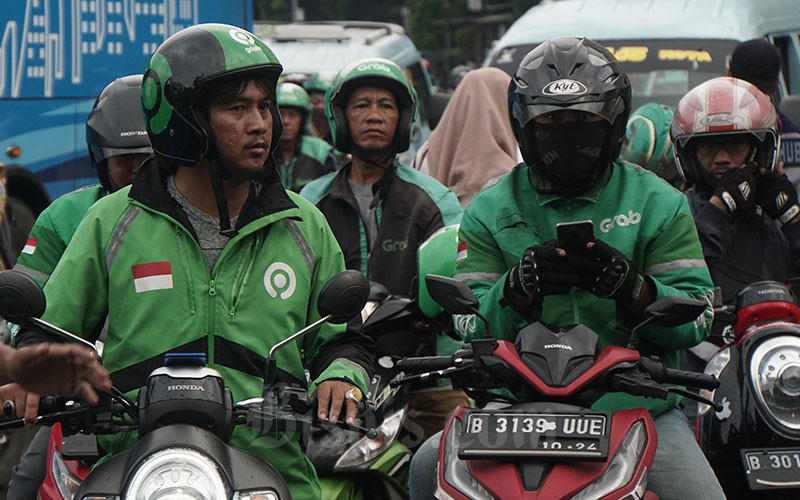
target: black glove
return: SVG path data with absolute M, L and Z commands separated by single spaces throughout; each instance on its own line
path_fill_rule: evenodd
M 568 253 L 567 260 L 579 274 L 580 278 L 579 286 L 601 298 L 609 298 L 626 303 L 637 301 L 645 284 L 645 277 L 623 253 L 600 240 L 596 240 L 594 246 L 585 253 Z
M 546 295 L 564 294 L 579 283 L 579 277 L 565 258 L 558 255 L 554 239 L 541 245 L 533 246 L 524 251 L 518 264 L 509 271 L 509 285 L 511 289 L 520 294 L 536 298 L 541 298 Z
M 780 174 L 774 171 L 769 171 L 757 177 L 756 186 L 756 203 L 761 206 L 764 211 L 770 218 L 779 220 L 782 224 L 786 224 L 800 212 L 800 207 L 798 204 L 798 195 L 794 186 L 785 174 Z
M 713 195 L 719 196 L 728 208 L 731 215 L 746 212 L 753 206 L 756 191 L 755 176 L 758 167 L 754 163 L 750 163 L 740 168 L 733 168 L 724 173 L 719 182 Z

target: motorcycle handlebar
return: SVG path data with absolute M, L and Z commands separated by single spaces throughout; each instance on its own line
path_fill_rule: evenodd
M 453 366 L 453 356 L 429 356 L 427 357 L 403 358 L 397 362 L 396 367 L 400 370 L 408 374 L 417 373 L 422 373 L 446 369 Z
M 706 374 L 669 368 L 659 361 L 652 359 L 642 358 L 640 364 L 657 382 L 681 385 L 710 390 L 715 389 L 719 386 L 719 381 L 715 376 Z

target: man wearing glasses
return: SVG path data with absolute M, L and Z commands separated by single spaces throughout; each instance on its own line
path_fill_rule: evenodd
M 756 281 L 766 280 L 785 281 L 800 274 L 800 210 L 796 189 L 783 172 L 783 166 L 778 160 L 780 130 L 777 117 L 769 98 L 753 85 L 743 80 L 727 77 L 720 77 L 708 81 L 689 91 L 681 100 L 675 113 L 671 130 L 679 170 L 689 188 L 686 192 L 697 227 L 706 260 L 715 286 L 721 288 L 723 303 L 730 304 L 742 288 Z

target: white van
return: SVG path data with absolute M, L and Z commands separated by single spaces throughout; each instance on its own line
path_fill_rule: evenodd
M 439 96 L 433 93 L 430 77 L 422 61 L 422 56 L 400 25 L 389 23 L 354 21 L 302 22 L 292 23 L 274 23 L 255 21 L 254 31 L 274 52 L 284 68 L 284 74 L 302 78 L 321 71 L 337 71 L 346 64 L 354 60 L 370 57 L 382 57 L 393 61 L 403 68 L 415 87 L 418 97 L 418 117 L 412 132 L 412 147 L 406 160 L 413 157 L 413 153 L 428 137 L 432 128 L 429 123 L 435 124 L 444 107 Z
M 656 102 L 674 107 L 688 90 L 708 79 L 725 74 L 728 56 L 738 42 L 759 37 L 765 37 L 777 46 L 783 58 L 782 79 L 774 99 L 777 104 L 787 94 L 800 94 L 800 0 L 545 0 L 521 16 L 495 44 L 483 64 L 499 67 L 512 75 L 526 54 L 541 42 L 555 36 L 574 35 L 584 36 L 604 44 L 616 55 L 631 78 L 633 89 L 633 110 L 646 102 Z M 788 165 L 800 165 L 800 148 L 786 140 L 781 155 Z

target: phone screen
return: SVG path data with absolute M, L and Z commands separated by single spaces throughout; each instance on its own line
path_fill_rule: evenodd
M 572 222 L 560 223 L 556 224 L 557 246 L 566 250 L 585 250 L 588 242 L 594 241 L 593 222 L 589 220 Z

